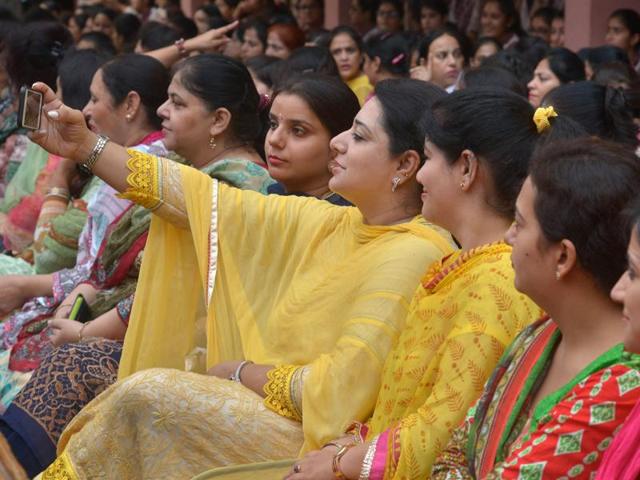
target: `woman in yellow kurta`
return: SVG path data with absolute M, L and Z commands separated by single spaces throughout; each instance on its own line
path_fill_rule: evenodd
M 532 301 L 515 289 L 513 269 L 510 262 L 510 247 L 501 241 L 513 217 L 516 196 L 528 170 L 528 162 L 539 136 L 533 117 L 533 110 L 523 98 L 497 91 L 463 90 L 434 104 L 432 115 L 427 115 L 426 163 L 416 176 L 424 188 L 422 212 L 425 217 L 446 227 L 460 242 L 462 250 L 432 265 L 424 277 L 410 307 L 406 326 L 383 367 L 382 384 L 373 415 L 365 425 L 355 423 L 347 435 L 334 441 L 346 447 L 327 446 L 318 452 L 311 452 L 291 469 L 289 479 L 329 479 L 339 447 L 341 452 L 337 466 L 348 479 L 428 479 L 432 463 L 479 394 L 505 348 L 522 328 L 540 317 L 541 313 Z
M 58 445 L 63 454 L 42 476 L 51 479 L 62 472 L 72 478 L 186 478 L 210 466 L 295 456 L 301 449 L 315 449 L 344 429 L 353 418 L 366 419 L 374 408 L 383 361 L 404 324 L 408 303 L 422 272 L 430 262 L 452 251 L 449 237 L 420 219 L 415 174 L 421 163 L 423 131 L 411 120 L 429 107 L 432 98 L 444 95 L 438 89 L 417 81 L 405 80 L 381 84 L 376 101 L 369 102 L 358 115 L 349 136 L 333 140 L 332 188 L 359 208 L 336 207 L 313 199 L 254 195 L 222 185 L 194 170 L 108 144 L 93 171 L 135 201 L 155 210 L 121 364 L 120 381 L 89 405 L 69 425 Z M 46 94 L 47 109 L 55 107 L 59 119 L 44 126 L 48 133 L 33 136 L 50 150 L 72 153 L 70 158 L 87 159 L 80 145 L 95 144 L 95 137 L 83 130 L 76 112 L 60 106 L 48 89 L 39 86 Z M 279 127 L 291 125 L 292 133 L 302 140 L 313 125 L 273 112 L 270 135 L 285 135 Z M 212 373 L 214 377 L 157 368 L 133 374 L 153 366 Z M 257 364 L 239 363 L 241 357 Z

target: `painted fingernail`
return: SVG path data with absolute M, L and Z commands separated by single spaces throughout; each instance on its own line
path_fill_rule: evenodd
M 50 111 L 46 113 L 48 117 L 53 119 L 56 120 L 58 119 L 60 115 L 58 111 Z

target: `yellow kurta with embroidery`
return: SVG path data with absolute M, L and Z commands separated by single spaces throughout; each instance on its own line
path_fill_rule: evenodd
M 378 469 L 373 469 L 370 478 L 422 479 L 428 477 L 433 460 L 446 444 L 451 433 L 462 420 L 467 409 L 479 396 L 486 380 L 498 361 L 504 349 L 523 328 L 540 317 L 541 311 L 530 299 L 515 290 L 513 270 L 510 261 L 510 247 L 502 242 L 452 256 L 433 265 L 425 276 L 413 299 L 405 328 L 384 366 L 382 384 L 374 413 L 368 424 L 367 440 L 374 440 Z
M 245 358 L 261 364 L 289 364 L 310 366 L 303 389 L 303 430 L 306 449 L 314 449 L 343 430 L 351 420 L 370 416 L 379 387 L 382 364 L 404 324 L 410 298 L 426 266 L 453 250 L 449 235 L 420 218 L 395 226 L 368 226 L 356 208 L 339 207 L 311 198 L 266 196 L 225 186 L 194 169 L 130 150 L 130 190 L 126 196 L 154 211 L 120 369 L 120 379 L 146 368 L 161 367 L 183 369 L 194 364 L 192 352 L 199 347 L 206 347 L 206 359 L 200 371 L 222 361 Z M 196 320 L 201 315 L 202 329 Z

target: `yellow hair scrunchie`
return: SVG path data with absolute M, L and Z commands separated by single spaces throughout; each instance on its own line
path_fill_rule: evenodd
M 546 129 L 551 127 L 549 119 L 553 117 L 557 117 L 558 115 L 555 110 L 553 106 L 545 107 L 541 107 L 537 108 L 533 116 L 533 120 L 537 128 L 538 133 L 543 133 Z

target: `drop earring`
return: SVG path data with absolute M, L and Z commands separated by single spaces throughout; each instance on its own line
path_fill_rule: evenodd
M 215 141 L 215 137 L 211 136 L 208 143 L 210 149 L 214 150 L 215 149 L 217 145 Z
M 397 176 L 393 178 L 392 183 L 392 192 L 395 192 L 400 182 L 400 177 Z

